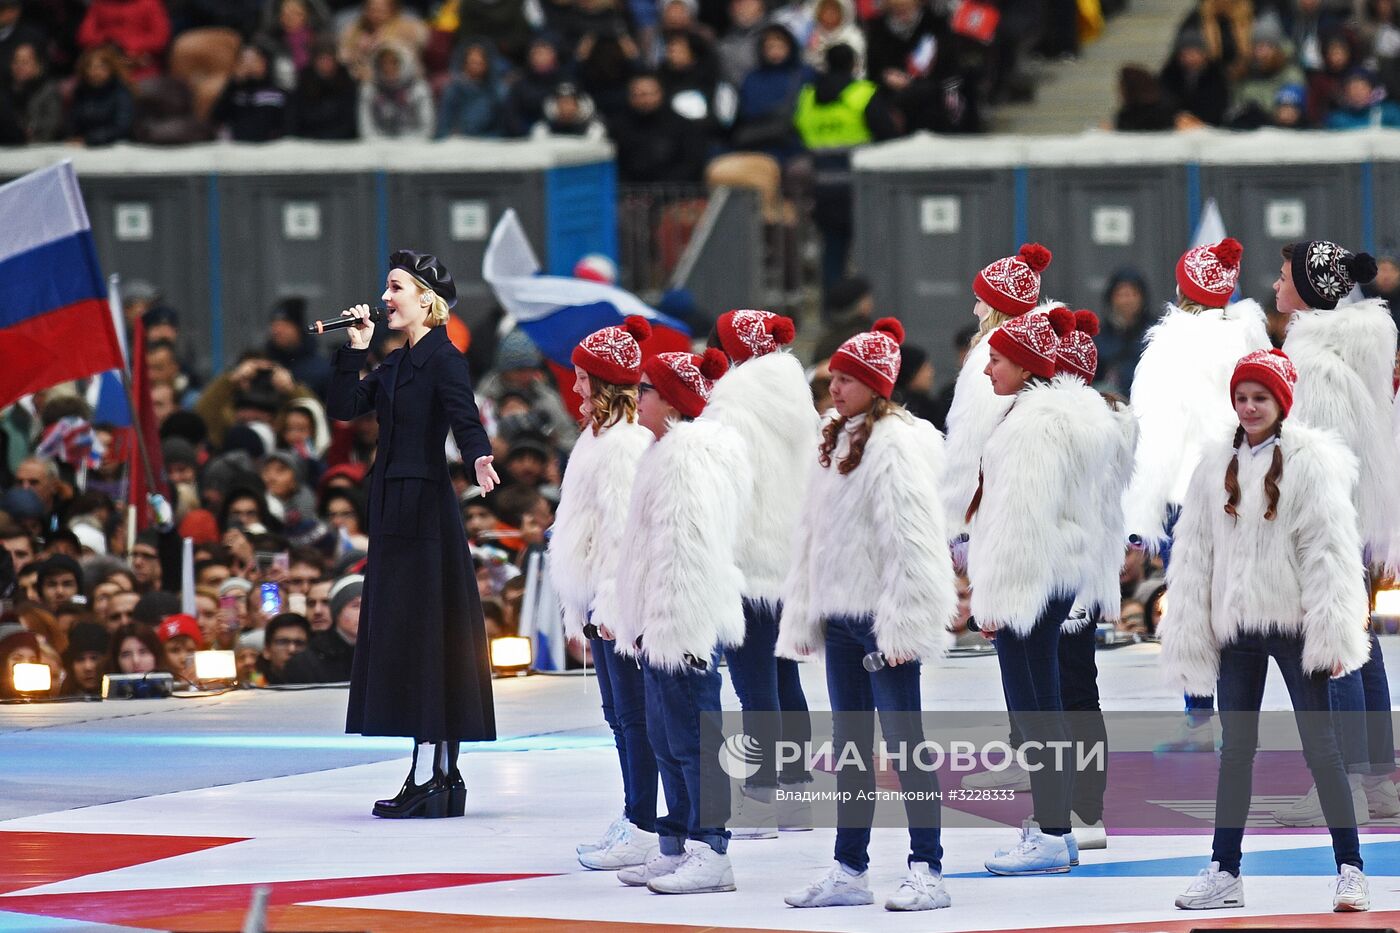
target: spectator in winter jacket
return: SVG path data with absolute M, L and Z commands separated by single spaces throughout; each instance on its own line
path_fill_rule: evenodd
M 8 71 L 11 57 L 20 46 L 28 44 L 38 49 L 45 49 L 47 42 L 44 29 L 30 20 L 19 0 L 0 0 L 0 75 Z
M 669 32 L 664 35 L 663 58 L 658 73 L 668 105 L 676 112 L 701 124 L 709 135 L 716 134 L 726 114 L 721 112 L 723 106 L 717 97 L 717 69 L 711 45 L 695 32 Z
M 472 40 L 465 46 L 453 76 L 443 91 L 438 114 L 436 138 L 452 136 L 481 137 L 499 137 L 504 132 L 504 111 L 503 92 L 493 66 L 493 56 L 490 47 L 484 41 Z
M 886 0 L 883 15 L 867 24 L 866 73 L 891 95 L 902 114 L 906 133 L 921 129 L 948 132 L 969 132 L 979 130 L 980 120 L 973 98 L 964 91 L 955 58 L 951 53 L 956 39 L 945 16 L 936 13 L 920 0 Z
M 129 137 L 133 118 L 132 96 L 126 84 L 126 77 L 116 53 L 109 47 L 100 47 L 86 52 L 79 60 L 77 69 L 78 79 L 69 108 L 67 136 L 72 140 L 88 146 L 104 146 Z
M 268 14 L 258 41 L 270 53 L 273 77 L 278 86 L 289 92 L 295 89 L 299 73 L 310 66 L 316 49 L 318 35 L 329 23 L 329 12 L 320 0 L 274 0 L 268 7 Z
M 1174 55 L 1161 71 L 1160 80 L 1163 88 L 1181 109 L 1206 125 L 1217 126 L 1222 125 L 1229 102 L 1229 82 L 1223 66 L 1208 57 L 1204 40 L 1197 31 L 1185 31 L 1178 36 Z
M 1119 82 L 1120 107 L 1115 116 L 1114 128 L 1120 131 L 1160 131 L 1176 129 L 1176 107 L 1166 98 L 1161 84 L 1152 73 L 1138 65 L 1125 65 L 1120 69 Z
M 1270 20 L 1263 20 L 1254 28 L 1254 43 L 1249 73 L 1236 87 L 1230 110 L 1226 113 L 1229 127 L 1240 129 L 1256 128 L 1268 123 L 1278 91 L 1286 85 L 1303 85 L 1305 81 L 1303 71 L 1292 61 L 1292 46 L 1283 38 L 1282 31 Z
M 294 134 L 304 138 L 329 140 L 342 139 L 353 139 L 357 137 L 357 109 L 358 87 L 348 70 L 337 60 L 333 44 L 322 42 L 316 46 L 310 65 L 300 73 L 293 98 Z
M 737 111 L 731 133 L 731 144 L 734 149 L 767 153 L 781 162 L 801 151 L 800 142 L 792 125 L 792 121 L 801 87 L 809 81 L 812 73 L 802 62 L 796 41 L 788 30 L 780 25 L 770 24 L 761 30 L 757 45 L 759 64 L 745 79 L 739 89 Z
M 612 137 L 617 146 L 618 173 L 622 181 L 632 183 L 647 182 L 696 183 L 700 181 L 706 156 L 703 134 L 699 124 L 682 117 L 667 107 L 660 82 L 654 75 L 640 74 L 630 81 L 628 108 L 610 127 Z
M 572 84 L 560 84 L 553 96 L 546 100 L 544 107 L 544 119 L 532 128 L 532 137 L 537 138 L 550 135 L 583 137 L 592 140 L 600 140 L 606 137 L 606 128 L 596 115 L 593 101 Z
M 459 41 L 476 38 L 488 41 L 499 55 L 516 64 L 523 62 L 531 31 L 530 23 L 527 17 L 525 0 L 458 0 L 458 14 L 460 25 L 457 34 Z
M 1141 351 L 1143 339 L 1152 317 L 1149 312 L 1146 281 L 1137 269 L 1123 266 L 1111 275 L 1106 286 L 1102 305 L 1106 310 L 1094 341 L 1098 351 L 1098 377 L 1106 389 L 1128 396 Z
M 1357 70 L 1350 74 L 1343 85 L 1341 99 L 1337 108 L 1327 115 L 1325 127 L 1334 130 L 1363 129 L 1369 127 L 1400 127 L 1400 105 L 1384 99 L 1384 92 L 1372 74 L 1363 70 Z
M 525 136 L 531 127 L 542 118 L 544 101 L 551 95 L 558 84 L 567 79 L 568 75 L 564 67 L 556 39 L 543 32 L 530 41 L 527 53 L 526 68 L 510 89 L 505 105 L 505 118 L 508 135 Z
M 163 0 L 92 0 L 78 32 L 78 41 L 81 48 L 91 50 L 109 44 L 117 46 L 128 59 L 131 78 L 135 80 L 158 74 L 161 59 L 171 38 L 171 27 Z
M 1329 110 L 1338 104 L 1345 79 L 1357 66 L 1356 55 L 1346 34 L 1338 32 L 1325 37 L 1322 49 L 1323 64 L 1321 68 L 1308 74 L 1306 123 L 1311 126 L 1321 126 Z
M 267 358 L 287 369 L 296 382 L 313 390 L 319 398 L 325 398 L 331 376 L 330 361 L 321 354 L 316 339 L 306 333 L 306 300 L 301 297 L 287 297 L 278 301 L 272 310 L 267 332 L 266 352 Z
M 758 65 L 758 36 L 764 25 L 765 11 L 763 0 L 730 0 L 729 9 L 730 27 L 719 40 L 716 45 L 720 80 L 737 89 L 746 77 Z
M 381 47 L 374 56 L 372 78 L 362 83 L 360 89 L 359 124 L 361 137 L 365 139 L 430 138 L 433 129 L 434 113 L 432 94 L 426 82 L 419 77 L 416 59 L 406 47 L 391 43 Z
M 646 60 L 637 42 L 627 33 L 615 35 L 586 35 L 576 49 L 576 73 L 580 87 L 591 97 L 601 118 L 607 123 L 611 123 L 627 109 L 629 81 L 634 74 L 646 68 Z
M 395 43 L 409 51 L 415 59 L 422 52 L 428 37 L 427 27 L 421 20 L 404 14 L 401 10 L 399 0 L 364 0 L 361 14 L 341 33 L 339 41 L 340 58 L 359 82 L 363 83 L 371 78 L 379 47 L 386 43 Z
M 63 106 L 60 92 L 56 83 L 47 77 L 39 50 L 33 45 L 26 43 L 16 47 L 10 59 L 8 76 L 3 85 L 3 97 L 10 108 L 24 142 L 38 143 L 53 142 L 61 138 L 63 130 Z
M 293 121 L 289 94 L 273 81 L 267 52 L 255 44 L 247 44 L 241 49 L 232 75 L 212 112 L 214 121 L 225 126 L 231 139 L 240 142 L 267 142 L 282 138 L 289 133 Z

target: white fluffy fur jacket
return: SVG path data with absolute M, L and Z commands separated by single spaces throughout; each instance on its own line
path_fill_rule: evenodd
M 1355 670 L 1369 658 L 1368 600 L 1351 491 L 1357 477 L 1357 460 L 1333 435 L 1295 423 L 1290 415 L 1282 431 L 1283 468 L 1276 518 L 1266 522 L 1264 478 L 1272 459 L 1271 445 L 1253 453 L 1245 443 L 1239 453 L 1239 519 L 1227 515 L 1224 478 L 1233 450 L 1228 441 L 1214 445 L 1202 456 L 1177 524 L 1167 580 L 1169 597 L 1160 628 L 1164 674 L 1191 695 L 1212 695 L 1217 687 L 1220 648 L 1244 632 L 1302 633 L 1304 671 Z
M 1360 521 L 1361 539 L 1372 561 L 1394 569 L 1400 561 L 1395 535 L 1400 534 L 1400 450 L 1390 429 L 1397 330 L 1384 300 L 1371 299 L 1329 310 L 1300 312 L 1293 319 L 1283 348 L 1297 368 L 1298 376 L 1290 419 L 1336 432 L 1359 461 L 1359 480 L 1353 495 Z
M 1086 593 L 1093 602 L 1108 602 L 1106 561 L 1115 564 L 1121 560 L 1121 538 L 1112 543 L 1120 549 L 1118 559 L 1106 558 L 1102 472 L 1111 470 L 1123 444 L 1123 429 L 1097 392 L 1071 376 L 1060 376 L 1047 383 L 1032 383 L 1014 397 L 1014 405 L 988 440 L 983 456 L 983 495 L 969 533 L 968 574 L 972 589 L 971 611 L 980 625 L 992 628 L 1007 627 L 1022 635 L 1030 632 L 1052 598 Z
M 599 607 L 613 606 L 618 560 L 633 487 L 641 458 L 655 438 L 651 431 L 639 424 L 623 421 L 609 427 L 596 436 L 586 427 L 573 448 L 561 485 L 560 498 L 548 552 L 550 578 L 563 609 L 566 634 L 571 638 L 580 636 L 590 610 L 598 613 L 597 623 L 614 626 L 610 608 L 606 614 Z
M 790 565 L 792 541 L 804 501 L 810 461 L 814 458 L 820 441 L 819 420 L 801 363 L 790 353 L 779 351 L 739 364 L 718 380 L 701 418 L 733 427 L 745 445 L 754 483 L 749 508 L 738 525 L 737 561 L 744 578 L 744 597 L 777 602 Z
M 1100 399 L 1116 430 L 1110 461 L 1089 476 L 1093 486 L 1086 490 L 1089 520 L 1097 520 L 1097 525 L 1089 533 L 1089 544 L 1096 554 L 1091 565 L 1086 564 L 1086 574 L 1078 591 L 1075 609 L 1083 609 L 1085 613 L 1072 615 L 1073 626 L 1067 625 L 1070 630 L 1089 623 L 1096 616 L 1114 622 L 1120 617 L 1122 601 L 1120 575 L 1124 559 L 1125 521 L 1122 506 L 1123 494 L 1131 478 L 1138 435 L 1137 419 L 1127 404 L 1115 408 Z
M 746 631 L 742 605 L 742 577 L 735 560 L 736 529 L 747 508 L 752 479 L 741 440 L 733 430 L 713 421 L 678 422 L 642 456 L 629 508 L 617 578 L 617 598 L 615 634 L 618 652 L 633 655 L 636 637 L 642 636 L 642 657 L 653 666 L 672 671 L 684 669 L 686 654 L 707 660 L 716 647 L 741 645 Z
M 878 648 L 888 656 L 935 659 L 952 643 L 947 626 L 956 611 L 957 595 L 937 484 L 943 466 L 942 435 L 930 424 L 899 411 L 874 423 L 859 466 L 843 477 L 837 467 L 847 452 L 853 423 L 847 424 L 827 468 L 813 456 L 807 501 L 799 524 L 792 569 L 784 587 L 784 601 L 776 654 L 791 658 L 824 651 L 825 617 L 874 615 L 873 630 Z
M 1012 398 L 996 395 L 985 372 L 990 356 L 988 333 L 969 351 L 959 372 L 947 420 L 946 466 L 940 485 L 948 535 L 954 537 L 966 531 L 965 513 L 976 491 L 983 452 L 987 439 L 1011 406 Z
M 1135 372 L 1130 401 L 1141 425 L 1133 477 L 1124 496 L 1127 534 L 1139 536 L 1145 546 L 1154 550 L 1164 538 L 1168 504 L 1181 504 L 1203 447 L 1212 438 L 1231 432 L 1238 423 L 1230 399 L 1229 382 L 1237 361 L 1249 352 L 1270 346 L 1262 310 L 1256 301 L 1244 300 L 1226 308 L 1189 313 L 1169 303 L 1163 316 L 1147 333 L 1145 347 Z

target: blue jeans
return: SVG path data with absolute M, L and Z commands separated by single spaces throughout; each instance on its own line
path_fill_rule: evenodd
M 1302 641 L 1298 635 L 1245 634 L 1221 649 L 1217 692 L 1222 730 L 1213 855 L 1222 870 L 1238 875 L 1244 827 L 1252 795 L 1252 769 L 1258 742 L 1259 717 L 1270 657 L 1274 659 L 1288 689 L 1300 735 L 1304 756 L 1317 787 L 1320 801 L 1330 832 L 1337 865 L 1348 864 L 1363 868 L 1350 790 L 1332 725 L 1329 713 L 1329 674 L 1322 672 L 1305 674 L 1302 669 Z
M 647 734 L 645 682 L 642 672 L 636 661 L 616 655 L 614 641 L 597 638 L 589 641 L 601 696 L 604 717 L 612 731 L 617 749 L 624 790 L 624 809 L 627 819 L 644 831 L 655 832 L 658 778 L 656 759 Z
M 1093 823 L 1103 819 L 1103 803 L 1107 778 L 1107 732 L 1100 705 L 1095 655 L 1097 614 L 1090 623 L 1074 633 L 1061 631 L 1058 651 L 1060 695 L 1072 739 L 1086 750 L 1100 743 L 1104 751 L 1102 768 L 1076 770 L 1073 783 L 1072 810 L 1086 822 Z
M 743 603 L 746 626 L 745 638 L 741 647 L 724 649 L 731 680 L 743 710 L 744 732 L 758 740 L 763 756 L 757 773 L 745 783 L 748 788 L 774 788 L 779 784 L 809 783 L 813 779 L 806 767 L 806 754 L 799 760 L 784 765 L 781 775 L 776 772 L 776 744 L 779 739 L 806 747 L 811 738 L 811 724 L 797 662 L 774 656 L 782 605 L 746 598 Z
M 687 839 L 705 843 L 719 853 L 726 853 L 730 834 L 722 826 L 700 826 L 702 780 L 700 713 L 719 713 L 721 684 L 717 651 L 704 671 L 689 667 L 677 672 L 669 672 L 643 663 L 646 688 L 646 720 L 648 734 L 655 754 L 667 807 L 667 816 L 656 818 L 656 829 L 661 853 L 671 855 L 681 854 Z
M 885 747 L 893 751 L 903 745 L 911 765 L 898 771 L 901 790 L 924 798 L 904 800 L 911 845 L 909 862 L 924 861 L 933 873 L 941 873 L 940 810 L 937 775 L 931 770 L 912 766 L 913 750 L 924 741 L 921 718 L 920 662 L 909 662 L 870 673 L 861 665 L 865 655 L 877 651 L 871 617 L 827 617 L 825 639 L 827 683 L 834 722 L 834 747 L 839 760 L 841 750 L 852 747 L 865 767 L 858 768 L 848 764 L 838 770 L 837 786 L 844 799 L 838 800 L 835 859 L 858 873 L 869 867 L 868 848 L 876 803 L 868 797 L 876 788 L 874 752 L 874 716 L 866 715 L 878 709 Z M 868 799 L 854 799 L 863 792 Z
M 1045 834 L 1062 835 L 1070 831 L 1070 813 L 1073 788 L 1073 752 L 1063 752 L 1065 767 L 1056 767 L 1057 754 L 1050 742 L 1071 742 L 1070 730 L 1063 713 L 1060 678 L 1060 630 L 1072 607 L 1072 597 L 1052 598 L 1028 635 L 1020 636 L 1008 627 L 997 630 L 995 640 L 1004 692 L 1014 730 L 1027 742 L 1041 743 L 1026 750 L 1025 757 L 1030 773 L 1035 819 Z
M 1371 651 L 1369 660 L 1360 669 L 1329 683 L 1329 695 L 1345 765 L 1349 772 L 1367 775 L 1388 775 L 1396 769 L 1395 746 L 1391 713 L 1390 691 L 1381 648 L 1375 633 L 1370 636 Z

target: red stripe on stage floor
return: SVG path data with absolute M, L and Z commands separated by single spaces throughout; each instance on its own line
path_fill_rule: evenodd
M 64 833 L 48 832 L 0 831 L 0 894 L 151 862 L 243 841 L 239 838 Z

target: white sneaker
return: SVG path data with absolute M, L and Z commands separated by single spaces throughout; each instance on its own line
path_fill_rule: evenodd
M 941 874 L 933 874 L 926 862 L 912 862 L 908 874 L 897 889 L 886 901 L 885 908 L 890 911 L 919 911 L 946 908 L 951 905 L 951 899 L 944 885 Z
M 1080 846 L 1074 832 L 1062 836 L 1069 855 L 1069 863 L 1071 867 L 1080 865 L 1079 850 Z M 1008 855 L 1020 842 L 1015 845 L 997 848 L 994 853 L 994 857 L 999 859 Z M 1022 823 L 1031 822 L 1033 818 L 1028 818 Z
M 1183 717 L 1177 732 L 1172 738 L 1157 744 L 1154 748 L 1154 752 L 1162 753 L 1179 752 L 1206 752 L 1213 751 L 1215 747 L 1215 737 L 1212 721 L 1207 719 L 1198 724 L 1192 724 L 1190 717 Z
M 998 771 L 990 770 L 965 776 L 961 782 L 961 787 L 969 789 L 985 789 L 1029 791 L 1031 787 L 1030 774 L 1014 760 L 1004 769 Z
M 1100 850 L 1108 848 L 1108 838 L 1103 820 L 1092 823 L 1073 826 L 1072 835 L 1079 850 Z
M 840 862 L 835 862 L 829 872 L 818 881 L 801 890 L 788 895 L 784 899 L 789 906 L 797 908 L 860 906 L 873 904 L 874 898 L 869 886 L 868 871 L 852 875 Z
M 1394 783 L 1388 775 L 1374 776 L 1363 776 L 1362 782 L 1369 814 L 1372 819 L 1380 819 L 1400 816 L 1400 796 Z
M 778 836 L 777 815 L 773 788 L 754 789 L 759 796 L 751 796 L 747 789 L 741 789 L 738 804 L 729 822 L 732 839 L 772 839 Z
M 1320 827 L 1326 824 L 1315 783 L 1307 793 L 1293 803 L 1274 811 L 1271 818 L 1282 825 L 1300 827 Z M 1360 775 L 1348 775 L 1354 814 L 1357 826 L 1365 825 L 1370 819 L 1366 792 Z
M 1175 898 L 1175 906 L 1180 909 L 1193 910 L 1203 910 L 1229 908 L 1242 908 L 1244 904 L 1242 878 L 1220 870 L 1218 862 L 1212 861 L 1207 869 L 1201 870 L 1184 893 Z
M 611 845 L 603 849 L 581 854 L 578 860 L 584 867 L 593 870 L 615 870 L 645 864 L 658 850 L 658 835 L 645 831 L 628 821 Z
M 617 873 L 618 880 L 624 885 L 636 887 L 647 886 L 652 880 L 675 872 L 686 859 L 688 853 L 684 852 L 673 855 L 662 854 L 659 850 L 641 865 L 627 867 Z
M 727 854 L 719 853 L 708 845 L 701 844 L 696 846 L 675 871 L 652 879 L 647 884 L 648 889 L 654 894 L 694 894 L 732 892 L 736 890 L 731 864 Z
M 996 875 L 1013 876 L 1069 872 L 1071 863 L 1072 837 L 1053 836 L 1042 833 L 1037 823 L 1028 819 L 1023 824 L 1019 843 L 1003 854 L 998 854 L 985 862 L 986 869 Z
M 1361 870 L 1349 864 L 1341 865 L 1335 884 L 1333 903 L 1335 912 L 1352 912 L 1369 910 L 1369 887 L 1367 879 Z
M 812 809 L 810 801 L 800 796 L 808 792 L 809 784 L 788 784 L 780 783 L 779 788 L 781 793 L 776 802 L 777 826 L 780 832 L 803 832 L 812 831 L 813 827 Z
M 611 845 L 628 821 L 625 813 L 616 818 L 609 826 L 602 837 L 595 843 L 584 843 L 576 846 L 576 853 L 580 855 L 606 848 Z

